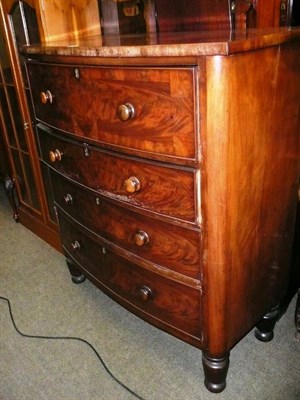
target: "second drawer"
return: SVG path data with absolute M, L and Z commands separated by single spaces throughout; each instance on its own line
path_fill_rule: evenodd
M 100 194 L 128 205 L 194 223 L 199 221 L 199 204 L 199 170 L 191 168 L 177 167 L 155 162 L 151 162 L 133 157 L 125 157 L 117 153 L 104 151 L 96 147 L 61 137 L 45 127 L 37 125 L 42 156 L 44 161 L 63 174 L 83 185 L 99 192 Z

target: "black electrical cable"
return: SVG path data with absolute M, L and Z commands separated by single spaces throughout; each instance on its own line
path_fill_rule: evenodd
M 109 369 L 100 355 L 94 347 L 87 341 L 81 338 L 75 337 L 71 337 L 47 336 L 31 335 L 22 333 L 18 328 L 15 322 L 12 311 L 11 305 L 9 299 L 4 297 L 0 296 L 0 300 L 3 300 L 7 302 L 11 319 L 11 320 L 16 331 L 22 336 L 26 338 L 36 339 L 59 340 L 70 340 L 79 341 L 84 343 L 89 346 L 96 355 L 104 368 L 111 378 L 115 381 L 122 387 L 138 399 L 141 400 L 146 400 L 143 398 L 131 389 L 128 387 L 115 376 Z

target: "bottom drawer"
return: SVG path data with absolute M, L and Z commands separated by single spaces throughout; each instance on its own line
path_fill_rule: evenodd
M 183 333 L 201 339 L 200 312 L 200 290 L 188 286 L 142 268 L 115 254 L 90 237 L 88 232 L 59 212 L 59 221 L 63 247 L 67 255 L 77 263 L 89 275 L 96 280 L 105 291 L 124 306 L 150 322 L 168 331 L 177 330 Z

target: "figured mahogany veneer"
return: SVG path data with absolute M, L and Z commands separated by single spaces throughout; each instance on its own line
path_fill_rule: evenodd
M 257 324 L 256 337 L 262 340 L 271 340 L 277 316 L 278 304 L 286 291 L 297 201 L 297 190 L 300 173 L 299 119 L 300 101 L 300 29 L 274 33 L 236 32 L 226 41 L 218 42 L 222 33 L 196 36 L 191 33 L 188 38 L 196 38 L 194 43 L 186 43 L 187 35 L 169 35 L 170 41 L 160 45 L 158 35 L 156 45 L 141 45 L 145 37 L 119 38 L 128 42 L 126 46 L 92 48 L 89 40 L 83 47 L 36 47 L 27 49 L 35 59 L 28 62 L 30 83 L 38 125 L 37 129 L 41 155 L 50 173 L 63 246 L 72 276 L 85 275 L 122 305 L 156 326 L 202 349 L 206 387 L 214 393 L 225 389 L 230 349 Z M 103 38 L 103 43 L 108 43 L 113 38 Z M 128 43 L 141 43 L 134 47 Z
M 103 195 L 143 209 L 192 222 L 196 222 L 197 214 L 197 177 L 199 173 L 196 169 L 173 166 L 165 164 L 156 165 L 143 160 L 126 157 L 113 153 L 103 151 L 96 147 L 64 139 L 60 136 L 51 134 L 38 126 L 39 137 L 42 156 L 45 162 L 49 162 L 53 168 L 80 183 L 97 191 Z M 138 191 L 129 192 L 124 184 L 130 178 L 137 178 L 141 186 Z
M 94 279 L 112 295 L 118 297 L 123 304 L 128 303 L 136 308 L 136 312 L 145 319 L 150 315 L 156 325 L 166 324 L 170 326 L 174 334 L 180 335 L 183 326 L 184 333 L 190 336 L 190 341 L 201 342 L 200 303 L 201 293 L 199 289 L 184 285 L 142 268 L 116 255 L 105 247 L 100 241 L 93 240 L 86 231 L 67 219 L 63 213 L 59 213 L 59 222 L 62 239 L 62 244 L 68 256 Z M 148 297 L 140 290 L 146 287 L 152 292 Z
M 129 149 L 149 153 L 158 153 L 183 158 L 196 159 L 196 139 L 194 133 L 196 123 L 194 97 L 195 84 L 194 68 L 163 69 L 159 68 L 150 69 L 102 68 L 53 65 L 38 63 L 31 63 L 28 68 L 29 76 L 35 83 L 32 87 L 33 100 L 35 104 L 35 111 L 37 119 L 52 126 L 85 138 L 108 144 L 125 152 Z M 129 112 L 131 106 L 133 111 Z
M 133 253 L 137 256 L 169 269 L 196 279 L 200 279 L 200 255 L 199 230 L 186 228 L 161 221 L 129 210 L 111 201 L 107 200 L 95 192 L 79 186 L 52 170 L 50 172 L 55 202 L 65 212 L 80 223 L 111 243 Z M 147 235 L 148 239 L 144 239 L 142 234 Z

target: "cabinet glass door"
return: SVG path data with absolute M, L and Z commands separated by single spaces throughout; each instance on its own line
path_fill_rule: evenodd
M 52 194 L 47 192 L 51 187 L 47 185 L 48 177 L 48 171 L 44 167 L 39 156 L 36 133 L 34 127 L 34 118 L 25 65 L 25 58 L 17 52 L 19 46 L 25 44 L 40 43 L 40 38 L 36 14 L 34 9 L 24 1 L 7 1 L 6 14 L 8 25 L 12 40 L 5 42 L 4 37 L 4 31 L 0 32 L 0 94 L 1 116 L 13 172 L 13 178 L 17 191 L 20 204 L 41 220 L 48 221 L 54 228 L 55 221 Z M 16 56 L 18 65 L 11 65 L 11 57 L 12 53 Z M 18 75 L 16 83 L 14 77 Z

